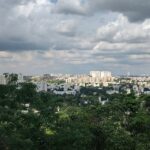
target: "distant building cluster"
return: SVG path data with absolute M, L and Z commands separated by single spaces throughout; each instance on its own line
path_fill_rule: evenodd
M 42 92 L 40 91 L 47 92 L 51 92 L 57 95 L 65 95 L 63 94 L 72 95 L 76 95 L 78 91 L 79 92 L 80 91 L 80 87 L 76 85 L 64 83 L 59 84 L 61 83 L 48 83 L 44 81 L 42 83 L 42 81 L 40 82 L 35 82 L 35 83 L 37 86 L 37 92 Z
M 104 80 L 110 80 L 111 76 L 112 78 L 111 72 L 107 71 L 90 71 L 90 76 L 93 78 L 100 78 Z
M 21 74 L 9 74 L 5 73 L 1 75 L 0 76 L 0 85 L 3 85 L 10 84 L 10 80 L 13 84 L 14 80 L 17 81 L 14 83 L 30 82 L 34 83 L 36 86 L 37 92 L 49 92 L 53 93 L 57 95 L 62 95 L 66 94 L 71 95 L 75 95 L 80 92 L 80 87 L 97 87 L 103 89 L 107 89 L 106 93 L 110 95 L 114 94 L 125 93 L 129 94 L 133 92 L 138 96 L 142 94 L 150 94 L 150 77 L 148 76 L 127 76 L 113 77 L 110 71 L 90 71 L 89 74 L 81 75 L 74 75 L 64 74 L 66 75 L 60 74 L 45 74 L 41 76 L 37 75 L 31 76 L 24 76 Z
M 104 85 L 104 86 L 106 85 L 107 86 L 109 82 L 112 82 L 113 80 L 113 76 L 112 78 L 111 72 L 107 71 L 91 71 L 89 75 L 78 75 L 70 77 L 67 79 L 66 80 L 67 83 L 75 83 L 81 86 L 88 86 L 86 85 L 97 86 Z

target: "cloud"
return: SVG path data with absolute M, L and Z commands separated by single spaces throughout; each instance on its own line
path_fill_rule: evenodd
M 0 59 L 10 59 L 11 58 L 11 54 L 3 51 L 4 52 L 0 52 Z
M 89 11 L 95 12 L 100 11 L 105 11 L 118 12 L 123 14 L 129 18 L 129 20 L 134 22 L 138 21 L 142 21 L 148 18 L 150 18 L 149 9 L 150 11 L 150 2 L 146 0 L 93 0 L 89 0 L 89 8 L 88 6 Z
M 70 1 L 64 0 L 58 0 L 55 5 L 55 6 L 52 11 L 52 12 L 57 13 L 72 14 L 81 15 L 85 15 L 86 13 L 86 9 L 81 0 L 68 0 Z
M 57 30 L 55 31 L 61 34 L 70 36 L 74 36 L 76 28 L 77 24 L 76 26 L 77 23 L 75 21 L 71 20 L 64 20 L 62 21 L 57 25 L 56 26 L 55 30 Z
M 10 9 L 6 7 L 3 8 L 7 13 L 2 12 L 0 16 L 0 50 L 3 51 L 5 50 L 10 51 L 14 51 L 37 50 L 45 50 L 54 49 L 58 50 L 63 49 L 86 49 L 91 46 L 86 44 L 90 42 L 84 40 L 88 40 L 87 37 L 83 39 L 81 37 L 78 21 L 80 22 L 81 18 L 69 16 L 62 14 L 52 13 L 53 9 L 57 9 L 55 5 L 59 5 L 64 2 L 58 2 L 58 4 L 52 3 L 48 0 L 43 0 L 23 1 L 21 2 L 16 0 Z M 8 3 L 0 2 L 3 3 L 7 6 L 7 4 L 9 8 L 12 4 L 7 1 Z M 79 6 L 79 2 L 72 1 L 74 6 L 74 4 Z M 86 29 L 84 32 L 86 33 Z
M 97 33 L 97 37 L 98 39 L 103 41 L 118 42 L 136 43 L 150 42 L 150 20 L 145 20 L 144 22 L 140 23 L 130 23 L 127 18 L 122 15 L 119 15 L 117 19 L 118 20 L 116 20 L 98 28 Z
M 0 17 L 0 44 L 0 50 L 23 50 L 42 49 L 47 48 L 45 43 L 41 34 L 41 32 L 45 33 L 43 28 L 44 26 L 41 27 L 42 19 L 38 19 L 43 15 L 47 14 L 49 12 L 45 9 L 43 9 L 43 5 L 38 3 L 39 0 L 33 1 L 20 1 L 14 0 L 10 2 L 11 1 L 5 1 L 5 3 L 1 0 L 0 2 L 2 10 Z M 38 18 L 37 14 L 38 15 L 40 16 Z
M 68 0 L 58 0 L 53 10 L 53 12 L 69 14 L 82 15 L 91 15 L 98 12 L 114 12 L 121 13 L 126 16 L 128 17 L 128 18 L 131 22 L 135 22 L 142 21 L 148 18 L 150 18 L 149 9 L 150 11 L 150 2 L 146 0 L 124 0 L 91 0 L 75 0 L 77 1 L 72 0 L 66 1 Z
M 14 0 L 10 1 L 6 0 L 0 0 L 0 68 L 1 72 L 7 71 L 7 70 L 27 72 L 35 72 L 39 73 L 51 71 L 57 72 L 61 71 L 82 72 L 95 69 L 99 69 L 110 70 L 118 72 L 118 68 L 121 68 L 121 72 L 130 71 L 134 71 L 140 73 L 135 68 L 142 65 L 142 71 L 149 72 L 148 63 L 149 65 L 150 47 L 150 19 L 144 15 L 143 7 L 149 7 L 148 2 L 139 8 L 139 4 L 140 0 L 132 1 L 113 0 L 113 2 L 109 0 L 95 0 L 91 1 L 85 0 L 69 0 L 71 1 L 63 0 L 54 1 L 46 0 L 33 0 L 29 1 L 25 0 Z M 129 4 L 138 8 L 127 8 Z M 130 14 L 134 14 L 139 19 L 136 19 Z M 144 17 L 139 18 L 139 13 Z M 140 9 L 137 13 L 136 9 Z
M 136 55 L 130 55 L 129 58 L 133 60 L 134 60 L 138 61 L 136 60 L 140 61 L 138 60 L 142 61 L 140 60 L 145 61 L 149 61 L 150 63 L 150 55 L 144 54 L 139 55 L 135 54 Z
M 144 20 L 150 18 L 149 9 L 150 11 L 150 2 L 146 0 L 124 0 L 84 0 L 68 0 L 70 1 L 64 0 L 59 0 L 55 3 L 55 7 L 53 8 L 53 12 L 58 13 L 70 14 L 79 15 L 91 15 L 98 12 L 114 12 L 121 13 L 126 16 L 127 16 L 130 21 L 133 22 L 143 21 Z

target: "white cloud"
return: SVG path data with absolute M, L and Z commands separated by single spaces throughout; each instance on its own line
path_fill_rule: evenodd
M 97 30 L 97 37 L 99 40 L 115 42 L 133 42 L 131 43 L 143 42 L 150 41 L 150 20 L 147 20 L 142 23 L 130 23 L 127 18 L 122 15 L 119 15 L 118 19 L 115 21 L 108 23 L 108 24 L 101 27 Z
M 129 58 L 137 61 L 141 60 L 145 61 L 149 61 L 150 63 L 150 53 L 149 55 L 145 54 L 138 55 L 136 54 L 134 55 L 130 55 Z
M 10 53 L 4 51 L 0 51 L 0 56 L 1 60 L 3 58 L 11 58 L 12 57 Z

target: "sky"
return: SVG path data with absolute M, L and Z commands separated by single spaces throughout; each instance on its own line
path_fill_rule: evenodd
M 27 74 L 61 73 L 71 73 L 69 74 L 87 73 L 91 70 L 106 70 L 110 71 L 114 74 L 126 74 L 129 72 L 132 74 L 150 74 L 150 0 L 0 0 L 0 73 L 9 72 L 13 72 Z

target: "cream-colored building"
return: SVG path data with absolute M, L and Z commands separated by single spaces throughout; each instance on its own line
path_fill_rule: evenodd
M 67 83 L 73 83 L 75 84 L 84 86 L 85 85 L 100 86 L 100 85 L 105 83 L 112 82 L 113 78 L 112 77 L 111 72 L 107 71 L 92 71 L 91 70 L 90 75 L 79 75 L 70 77 L 67 79 L 66 80 Z

